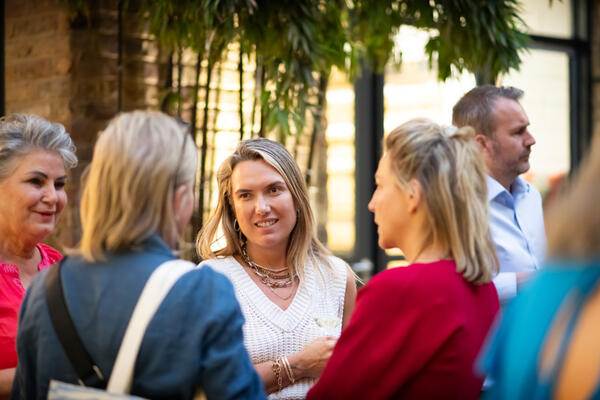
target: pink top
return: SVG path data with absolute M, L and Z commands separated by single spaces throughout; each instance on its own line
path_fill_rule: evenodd
M 15 265 L 3 263 L 0 259 L 0 369 L 14 368 L 17 364 L 16 341 L 18 314 L 21 303 L 25 295 L 25 290 L 20 280 L 18 269 Z M 42 243 L 37 245 L 41 255 L 41 260 L 38 266 L 38 271 L 43 270 L 63 258 L 62 255 L 56 250 Z

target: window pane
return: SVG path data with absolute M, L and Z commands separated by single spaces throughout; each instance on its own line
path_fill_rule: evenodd
M 530 159 L 531 169 L 524 177 L 536 185 L 543 195 L 550 189 L 551 184 L 568 172 L 570 165 L 570 156 L 569 62 L 568 56 L 564 53 L 541 50 L 533 50 L 524 56 L 520 71 L 511 74 L 502 80 L 502 84 L 514 86 L 524 90 L 525 94 L 521 102 L 530 120 L 530 131 L 536 139 L 536 143 L 532 148 Z
M 572 7 L 571 0 L 552 1 L 550 5 L 550 0 L 524 0 L 522 3 L 522 11 L 521 16 L 528 26 L 528 33 L 532 34 L 568 38 L 573 37 L 572 14 Z
M 458 78 L 449 79 L 445 82 L 438 82 L 436 69 L 429 69 L 427 56 L 424 49 L 429 36 L 427 32 L 406 26 L 402 26 L 396 38 L 396 48 L 402 52 L 402 64 L 400 70 L 390 65 L 386 68 L 384 90 L 384 133 L 386 134 L 399 125 L 410 119 L 418 117 L 427 117 L 438 123 L 445 125 L 451 125 L 452 108 L 461 96 L 475 85 L 475 80 L 472 74 L 465 73 Z M 402 253 L 396 249 L 390 249 L 385 252 L 391 257 L 401 257 Z M 396 260 L 391 262 L 387 267 L 404 264 Z
M 396 38 L 396 48 L 402 51 L 402 63 L 400 71 L 391 65 L 386 69 L 384 91 L 384 130 L 385 134 L 410 119 L 417 117 L 427 117 L 441 124 L 450 125 L 451 119 L 452 107 L 461 96 L 475 85 L 474 75 L 465 73 L 457 79 L 450 79 L 442 83 L 437 80 L 437 69 L 430 70 L 428 66 L 428 59 L 425 53 L 424 48 L 429 36 L 427 32 L 406 26 L 402 26 Z
M 501 80 L 499 84 L 515 86 L 524 90 L 525 95 L 522 101 L 531 123 L 531 131 L 537 141 L 532 150 L 531 159 L 531 168 L 524 178 L 534 183 L 543 195 L 547 193 L 553 183 L 558 181 L 570 168 L 569 82 L 569 59 L 566 53 L 542 50 L 531 50 L 523 55 L 520 71 L 512 73 Z M 390 67 L 386 69 L 384 92 L 385 109 L 384 120 L 385 133 L 411 118 L 418 117 L 428 117 L 439 123 L 450 124 L 452 108 L 458 99 L 475 85 L 474 77 L 468 73 L 440 84 L 437 80 L 436 71 L 428 69 L 427 58 L 424 52 L 424 46 L 428 38 L 427 33 L 413 28 L 403 27 L 398 35 L 396 44 L 403 53 L 403 61 L 400 71 Z M 393 257 L 399 254 L 388 251 L 388 255 Z
M 355 223 L 354 219 L 355 207 L 355 162 L 354 139 L 355 132 L 354 117 L 354 89 L 347 76 L 334 70 L 331 75 L 327 93 L 327 118 L 328 122 L 326 136 L 328 145 L 327 164 L 328 181 L 327 185 L 328 199 L 327 228 L 328 247 L 337 254 L 343 256 L 351 256 L 354 249 L 355 237 Z

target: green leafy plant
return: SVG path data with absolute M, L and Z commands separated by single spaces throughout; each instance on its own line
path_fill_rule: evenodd
M 429 56 L 429 67 L 437 66 L 440 81 L 467 70 L 474 73 L 478 83 L 494 83 L 499 75 L 519 67 L 521 53 L 526 47 L 529 38 L 522 30 L 525 25 L 519 16 L 519 0 L 279 0 L 132 0 L 119 2 L 119 7 L 138 11 L 141 22 L 170 56 L 170 64 L 178 70 L 177 88 L 170 78 L 163 103 L 167 109 L 176 104 L 179 116 L 185 111 L 183 104 L 191 101 L 191 130 L 201 147 L 199 210 L 205 210 L 205 179 L 208 167 L 207 163 L 209 107 L 213 69 L 234 46 L 239 53 L 239 94 L 240 140 L 245 135 L 274 137 L 283 142 L 293 133 L 298 144 L 302 135 L 309 135 L 308 181 L 316 144 L 325 132 L 325 94 L 332 68 L 337 67 L 353 78 L 362 72 L 363 66 L 375 73 L 382 73 L 388 62 L 401 63 L 401 55 L 394 51 L 394 38 L 403 24 L 430 31 L 430 38 L 425 49 Z M 190 50 L 196 54 L 194 82 L 187 94 L 182 91 L 183 52 Z M 253 105 L 251 113 L 251 132 L 245 132 L 243 104 L 245 85 L 253 86 Z M 72 10 L 89 17 L 90 11 L 97 3 L 78 0 L 60 0 Z M 243 75 L 246 68 L 254 68 L 252 82 L 244 81 Z M 197 231 L 202 224 L 203 211 L 193 222 Z M 201 111 L 198 106 L 201 99 L 203 106 Z

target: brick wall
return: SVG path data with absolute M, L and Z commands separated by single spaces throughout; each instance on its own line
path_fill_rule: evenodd
M 31 112 L 67 125 L 70 120 L 69 102 L 71 95 L 71 82 L 70 75 L 72 67 L 70 32 L 67 13 L 57 5 L 56 0 L 36 1 L 33 9 L 32 1 L 14 0 L 6 0 L 5 5 L 5 53 L 6 67 L 5 71 L 6 89 L 6 112 Z
M 122 60 L 120 69 L 118 63 L 118 0 L 91 0 L 89 20 L 70 13 L 58 0 L 5 0 L 6 113 L 23 112 L 37 114 L 51 121 L 64 124 L 75 142 L 80 163 L 71 175 L 71 182 L 68 187 L 69 207 L 64 211 L 56 231 L 47 241 L 52 245 L 61 248 L 74 245 L 78 240 L 80 232 L 78 211 L 81 173 L 90 162 L 97 134 L 119 110 L 118 103 L 119 92 L 118 75 L 121 70 L 122 110 L 145 108 L 157 108 L 161 76 L 165 75 L 165 63 L 158 63 L 160 55 L 154 42 L 137 22 L 139 17 L 133 13 L 123 13 L 123 23 Z
M 71 35 L 68 14 L 55 0 L 42 0 L 38 1 L 24 0 L 6 0 L 5 5 L 5 50 L 6 114 L 20 112 L 37 114 L 49 120 L 62 123 L 69 129 L 72 116 L 70 105 L 72 94 L 72 77 L 73 60 L 71 50 Z M 47 241 L 56 246 L 60 240 L 72 245 L 74 239 L 70 234 L 75 224 L 75 214 L 70 206 L 63 212 L 57 232 Z M 69 197 L 73 198 L 77 190 L 77 185 L 71 185 L 68 189 Z

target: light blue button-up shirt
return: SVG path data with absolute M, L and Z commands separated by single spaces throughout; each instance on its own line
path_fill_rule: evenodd
M 488 199 L 490 206 L 490 229 L 492 238 L 495 243 L 500 264 L 500 272 L 494 280 L 501 304 L 516 296 L 517 288 L 516 272 L 534 271 L 539 269 L 545 256 L 546 242 L 541 196 L 534 186 L 517 177 L 511 186 L 511 193 L 507 190 L 496 180 L 488 176 L 487 180 L 488 192 Z

